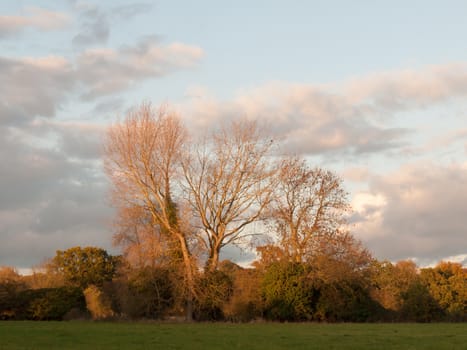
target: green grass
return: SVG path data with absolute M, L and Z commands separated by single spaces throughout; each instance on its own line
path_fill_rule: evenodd
M 10 350 L 21 349 L 196 349 L 215 349 L 378 349 L 467 349 L 467 324 L 308 324 L 278 324 L 274 323 L 254 324 L 226 324 L 222 323 L 206 324 L 111 323 L 89 322 L 10 322 L 0 322 L 0 349 Z

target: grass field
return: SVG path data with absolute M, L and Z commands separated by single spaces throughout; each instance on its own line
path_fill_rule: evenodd
M 0 322 L 0 349 L 10 350 L 21 349 L 193 349 L 339 349 L 467 349 L 467 324 L 290 324 L 265 323 L 261 324 L 169 324 L 147 323 L 53 322 L 10 322 Z

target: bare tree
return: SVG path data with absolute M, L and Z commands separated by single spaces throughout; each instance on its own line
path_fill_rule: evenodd
M 208 252 L 208 259 L 206 265 L 206 271 L 216 270 L 221 249 L 228 244 L 236 243 L 249 234 L 245 229 L 248 225 L 259 219 L 262 213 L 270 201 L 272 193 L 272 176 L 274 172 L 271 161 L 269 157 L 273 142 L 262 137 L 257 123 L 244 120 L 239 122 L 233 122 L 212 135 L 212 137 L 190 152 L 190 156 L 186 158 L 183 164 L 188 199 L 194 212 L 194 216 L 198 218 L 200 226 L 201 240 Z
M 137 109 L 128 115 L 123 122 L 116 123 L 109 128 L 105 145 L 105 156 L 104 163 L 106 171 L 113 184 L 113 203 L 118 208 L 136 208 L 146 214 L 142 216 L 146 221 L 146 227 L 155 227 L 154 233 L 164 237 L 174 260 L 178 259 L 183 263 L 187 289 L 187 317 L 191 318 L 191 305 L 194 292 L 194 280 L 193 257 L 190 251 L 189 242 L 189 231 L 179 219 L 178 208 L 172 197 L 177 177 L 177 166 L 181 156 L 182 147 L 186 139 L 186 132 L 177 116 L 163 108 L 156 110 L 149 104 L 143 104 Z
M 335 235 L 340 234 L 339 228 L 345 223 L 345 214 L 349 207 L 344 189 L 342 187 L 341 181 L 334 173 L 318 168 L 309 168 L 303 159 L 295 157 L 284 159 L 278 174 L 279 181 L 276 187 L 276 191 L 271 207 L 271 216 L 274 229 L 278 235 L 279 243 L 286 255 L 293 261 L 300 262 L 309 258 L 317 250 L 323 249 L 323 243 L 327 242 Z

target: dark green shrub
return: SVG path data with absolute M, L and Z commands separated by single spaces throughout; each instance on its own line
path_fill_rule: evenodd
M 312 285 L 312 281 L 308 278 L 307 269 L 304 264 L 287 262 L 272 263 L 266 271 L 262 282 L 261 289 L 264 301 L 264 314 L 267 319 L 282 321 L 304 321 L 312 319 L 313 307 L 313 303 L 316 298 L 316 292 Z
M 349 281 L 343 280 L 321 285 L 319 289 L 319 295 L 314 314 L 313 319 L 318 321 L 335 322 L 366 322 L 372 318 L 376 319 L 382 315 L 384 310 L 381 306 L 370 297 L 368 291 L 356 281 Z
M 61 287 L 59 288 L 52 288 L 21 291 L 14 295 L 10 296 L 7 306 L 3 305 L 1 312 L 8 315 L 10 319 L 23 320 L 62 320 L 65 315 L 72 309 L 86 310 L 86 306 L 84 297 L 80 289 L 72 287 Z
M 441 321 L 444 315 L 443 311 L 435 299 L 431 296 L 427 286 L 419 282 L 414 282 L 402 296 L 403 300 L 403 304 L 400 313 L 403 321 L 418 322 L 426 322 Z
M 233 282 L 230 276 L 225 273 L 225 272 L 217 270 L 218 271 L 207 272 L 198 280 L 197 287 L 197 297 L 194 306 L 194 319 L 201 321 L 218 321 L 224 319 L 223 307 L 229 300 L 233 292 Z
M 136 319 L 142 318 L 153 319 L 163 319 L 173 306 L 175 297 L 174 285 L 172 280 L 171 271 L 165 268 L 159 267 L 154 268 L 150 267 L 143 268 L 128 271 L 125 276 L 113 282 L 111 286 L 104 287 L 104 292 L 109 295 L 113 304 L 112 306 L 115 311 L 125 317 Z

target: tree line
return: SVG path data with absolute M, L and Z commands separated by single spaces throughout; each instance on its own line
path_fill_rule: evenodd
M 434 267 L 420 269 L 411 261 L 390 262 L 377 260 L 368 256 L 350 260 L 346 257 L 338 258 L 334 255 L 320 255 L 310 261 L 300 262 L 285 259 L 269 247 L 260 250 L 260 257 L 251 268 L 244 268 L 228 260 L 221 261 L 215 271 L 199 271 L 195 276 L 196 297 L 192 301 L 192 317 L 198 321 L 218 321 L 247 322 L 263 320 L 275 321 L 354 322 L 428 322 L 443 321 L 458 322 L 467 321 L 467 270 L 457 263 L 443 262 Z M 40 269 L 27 276 L 21 276 L 13 268 L 5 267 L 0 268 L 0 320 L 24 320 L 118 319 L 131 320 L 147 319 L 164 320 L 186 320 L 186 299 L 184 282 L 179 279 L 180 273 L 169 265 L 133 266 L 121 256 L 111 256 L 104 249 L 93 247 L 76 247 L 59 252 Z
M 459 264 L 443 263 L 432 269 L 419 269 L 411 262 L 379 262 L 350 234 L 347 218 L 351 209 L 341 179 L 331 171 L 311 166 L 299 156 L 281 155 L 280 146 L 255 121 L 241 120 L 223 124 L 199 137 L 189 134 L 177 114 L 164 107 L 157 109 L 148 104 L 142 104 L 123 119 L 109 127 L 105 144 L 104 167 L 112 185 L 112 202 L 116 209 L 114 244 L 122 248 L 122 255 L 115 258 L 102 249 L 91 247 L 77 247 L 58 252 L 39 274 L 21 278 L 7 269 L 1 273 L 10 277 L 0 279 L 0 314 L 4 318 L 28 317 L 42 319 L 62 295 L 75 304 L 56 312 L 55 318 L 65 317 L 72 309 L 78 315 L 90 315 L 95 318 L 169 318 L 184 315 L 184 319 L 247 321 L 258 319 L 290 321 L 399 321 L 465 320 L 467 304 L 467 273 Z M 254 247 L 259 255 L 252 268 L 243 268 L 230 261 L 221 261 L 221 252 L 229 245 Z M 26 310 L 19 311 L 10 305 L 19 305 L 18 298 L 28 299 Z

